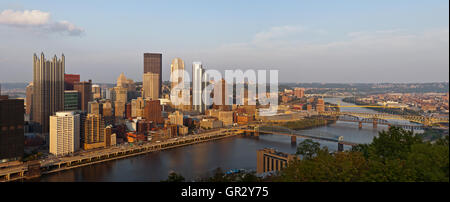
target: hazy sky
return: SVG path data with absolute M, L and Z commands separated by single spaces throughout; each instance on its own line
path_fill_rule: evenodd
M 32 81 L 32 54 L 43 52 L 47 58 L 64 53 L 66 57 L 66 73 L 80 73 L 82 81 L 91 79 L 95 82 L 114 82 L 122 71 L 127 77 L 140 81 L 142 77 L 144 52 L 163 52 L 163 79 L 168 80 L 171 59 L 178 56 L 185 61 L 186 69 L 191 70 L 193 61 L 202 61 L 208 69 L 279 69 L 279 80 L 283 82 L 424 82 L 449 80 L 449 0 L 425 1 L 404 0 L 388 1 L 298 1 L 231 0 L 149 1 L 79 1 L 1 0 L 0 5 L 0 82 Z

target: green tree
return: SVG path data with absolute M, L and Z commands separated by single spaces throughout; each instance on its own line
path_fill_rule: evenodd
M 309 139 L 307 139 L 303 141 L 298 145 L 296 154 L 301 156 L 306 159 L 310 159 L 320 151 L 320 144 Z
M 185 178 L 181 175 L 174 172 L 172 172 L 168 175 L 168 179 L 162 182 L 184 182 L 185 180 Z

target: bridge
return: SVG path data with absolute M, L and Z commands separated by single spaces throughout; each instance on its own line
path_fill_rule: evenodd
M 411 115 L 400 115 L 381 113 L 371 113 L 351 112 L 329 111 L 325 111 L 323 112 L 319 112 L 319 114 L 325 116 L 338 117 L 342 116 L 351 117 L 357 117 L 362 120 L 367 119 L 365 120 L 369 120 L 373 123 L 374 123 L 378 124 L 377 120 L 401 120 L 419 123 L 425 126 L 430 126 L 437 125 L 443 123 L 449 123 L 449 119 L 447 118 L 434 117 L 430 117 Z M 388 123 L 385 124 L 388 125 Z
M 261 126 L 258 124 L 254 124 L 256 125 L 251 125 L 247 128 L 242 128 L 238 130 L 238 133 L 245 134 L 243 135 L 248 135 L 259 136 L 259 134 L 269 134 L 291 136 L 291 141 L 292 143 L 296 143 L 296 138 L 298 137 L 308 139 L 322 140 L 325 141 L 335 142 L 339 144 L 351 146 L 354 146 L 360 143 L 345 141 L 342 139 L 329 137 L 327 136 L 317 136 L 313 135 L 301 134 L 297 131 L 287 128 L 279 126 Z

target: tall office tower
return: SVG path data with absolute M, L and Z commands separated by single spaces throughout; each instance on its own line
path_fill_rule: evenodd
M 76 82 L 80 82 L 80 75 L 78 74 L 64 74 L 64 89 L 67 90 L 74 90 L 74 83 Z
M 93 100 L 92 97 L 92 80 L 87 81 L 89 82 L 84 81 L 82 82 L 75 82 L 74 85 L 74 90 L 77 90 L 80 94 L 79 99 L 80 109 L 83 111 L 87 112 L 88 110 L 88 103 Z
M 80 147 L 80 115 L 72 111 L 68 112 L 56 112 L 56 115 L 50 117 L 50 153 L 57 155 L 63 155 L 72 153 L 77 151 Z
M 101 115 L 95 114 L 88 114 L 85 119 L 84 124 L 84 136 L 83 149 L 86 150 L 98 148 L 105 147 L 106 145 L 105 125 L 104 120 Z
M 144 53 L 144 73 L 152 73 L 159 74 L 159 85 L 158 89 L 159 93 L 158 97 L 161 97 L 162 81 L 162 54 L 158 53 Z
M 128 120 L 132 119 L 132 105 L 131 103 L 127 103 L 125 106 L 125 115 L 126 119 L 130 119 Z
M 294 91 L 294 96 L 296 96 L 298 98 L 302 98 L 304 95 L 305 89 L 303 88 L 295 88 Z
M 92 95 L 93 99 L 101 99 L 102 95 L 101 93 L 101 89 L 99 85 L 92 85 Z
M 91 114 L 102 115 L 103 113 L 103 108 L 102 103 L 100 103 L 96 101 L 91 101 L 90 103 L 89 101 L 88 113 Z
M 57 59 L 56 54 L 51 61 L 45 60 L 44 54 L 41 52 L 40 60 L 34 53 L 33 60 L 33 99 L 32 103 L 33 115 L 32 120 L 39 125 L 42 133 L 49 133 L 49 117 L 58 111 L 62 111 L 64 108 L 64 83 L 65 61 L 64 53 L 60 59 Z
M 143 96 L 145 99 L 149 99 L 156 100 L 158 99 L 160 89 L 159 88 L 159 74 L 151 73 L 144 73 L 143 78 L 143 86 L 144 92 Z
M 183 80 L 184 80 L 184 61 L 182 59 L 178 58 L 174 58 L 172 61 L 171 66 L 171 74 L 178 70 L 179 72 L 179 74 L 177 75 L 175 75 L 179 77 L 177 80 L 172 81 L 171 86 L 171 90 Z
M 20 99 L 8 99 L 8 96 L 0 96 L 0 163 L 5 162 L 17 160 L 21 159 L 23 155 L 24 151 L 24 111 L 24 101 Z
M 111 100 L 115 102 L 118 101 L 125 103 L 127 102 L 127 89 L 123 87 L 114 87 L 111 91 Z
M 32 109 L 32 102 L 33 98 L 32 100 L 33 92 L 33 84 L 31 81 L 28 86 L 26 88 L 26 101 L 25 99 L 26 105 L 26 114 L 30 115 L 31 117 L 32 115 L 31 116 Z
M 207 81 L 202 77 L 207 75 L 204 75 L 204 70 L 201 62 L 194 62 L 192 68 L 192 77 L 193 89 L 192 104 L 194 108 L 194 110 L 199 112 L 202 113 L 204 112 L 206 108 L 205 104 L 202 99 L 202 91 L 206 85 L 207 84 L 203 81 Z
M 131 117 L 135 118 L 136 117 L 143 117 L 144 115 L 145 100 L 141 97 L 136 98 L 138 99 L 133 99 L 131 102 Z
M 110 100 L 107 100 L 103 102 L 102 110 L 103 116 L 107 125 L 112 124 L 114 123 L 114 119 L 113 108 L 112 104 Z
M 79 92 L 75 90 L 65 90 L 64 93 L 64 111 L 69 111 L 80 110 L 79 105 L 80 107 L 79 98 Z
M 231 108 L 230 104 L 233 103 L 230 101 L 230 97 L 228 97 L 229 93 L 227 92 L 229 88 L 224 78 L 214 84 L 214 96 L 213 101 L 214 99 L 214 104 L 216 107 L 216 109 L 219 109 L 225 111 L 229 111 Z M 228 101 L 228 106 L 227 103 L 227 99 Z
M 161 103 L 160 105 L 160 100 L 146 100 L 145 106 L 144 109 L 144 118 L 149 121 L 153 121 L 155 123 L 159 124 L 163 123 L 162 110 Z

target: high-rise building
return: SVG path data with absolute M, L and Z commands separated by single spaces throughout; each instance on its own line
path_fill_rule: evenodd
M 99 85 L 92 85 L 92 95 L 93 99 L 101 99 L 102 97 L 101 89 Z
M 156 100 L 158 99 L 160 89 L 159 86 L 159 74 L 151 73 L 144 73 L 143 78 L 143 88 L 144 92 L 143 96 L 145 99 L 149 99 Z
M 144 72 L 142 73 L 152 73 L 159 74 L 159 85 L 158 90 L 159 88 L 159 93 L 158 97 L 161 97 L 162 81 L 162 54 L 160 53 L 144 53 Z
M 115 101 L 114 104 L 114 116 L 118 118 L 123 118 L 125 114 L 125 104 L 127 103 L 119 101 Z
M 159 124 L 163 123 L 162 112 L 162 108 L 160 102 L 160 100 L 146 100 L 146 101 L 144 109 L 144 118 L 149 121 L 152 121 Z
M 181 83 L 184 79 L 184 62 L 182 59 L 178 58 L 174 58 L 172 61 L 171 65 L 171 76 L 177 76 L 178 78 L 174 80 L 172 80 L 171 85 L 171 90 L 177 85 Z M 176 75 L 172 75 L 176 71 L 178 71 L 178 74 Z
M 56 115 L 50 117 L 50 153 L 57 155 L 64 155 L 76 152 L 80 147 L 80 115 L 72 111 L 68 112 L 56 112 Z
M 106 147 L 106 133 L 105 135 L 106 130 L 104 120 L 101 115 L 95 114 L 88 114 L 85 119 L 84 124 L 84 136 L 83 149 L 86 150 L 104 147 Z
M 131 117 L 135 118 L 136 117 L 143 117 L 144 115 L 145 100 L 141 97 L 136 98 L 138 99 L 133 99 L 131 102 Z
M 74 83 L 76 82 L 80 82 L 80 75 L 78 74 L 64 74 L 64 89 L 67 90 L 74 90 Z
M 114 87 L 111 91 L 111 100 L 115 102 L 117 101 L 122 102 L 125 104 L 127 101 L 127 89 L 123 87 L 117 86 L 118 87 Z
M 44 134 L 49 132 L 49 117 L 58 111 L 62 111 L 64 108 L 64 83 L 65 61 L 64 53 L 59 60 L 55 55 L 51 61 L 46 60 L 43 53 L 41 53 L 40 60 L 34 53 L 33 60 L 33 93 L 32 120 L 37 123 Z
M 69 111 L 80 110 L 79 105 L 80 107 L 79 100 L 79 92 L 75 90 L 68 90 L 64 91 L 64 111 Z
M 89 101 L 88 113 L 91 114 L 102 115 L 103 113 L 103 108 L 102 103 L 101 103 L 97 101 L 91 101 L 90 103 Z
M 83 111 L 87 112 L 88 110 L 88 103 L 93 100 L 92 97 L 92 81 L 90 80 L 88 82 L 84 81 L 82 82 L 75 82 L 74 85 L 74 89 L 78 91 L 79 93 L 79 99 L 80 109 Z
M 227 83 L 225 79 L 223 79 L 214 84 L 214 96 L 213 101 L 214 99 L 214 104 L 216 107 L 216 109 L 219 109 L 223 111 L 228 111 L 231 109 L 230 105 L 232 102 L 230 101 L 230 97 L 227 95 L 230 95 L 228 91 L 229 87 L 227 87 Z
M 33 84 L 31 81 L 28 86 L 27 84 L 26 91 L 26 100 L 25 98 L 26 106 L 26 114 L 30 115 L 31 116 L 32 109 L 33 93 Z
M 192 68 L 192 76 L 193 90 L 192 103 L 194 110 L 195 110 L 201 113 L 205 112 L 206 108 L 206 106 L 202 98 L 202 90 L 205 88 L 206 84 L 204 76 L 206 76 L 201 62 L 194 62 Z M 206 93 L 205 96 L 206 98 Z
M 24 101 L 21 99 L 8 99 L 8 96 L 0 96 L 0 163 L 5 162 L 17 160 L 21 159 L 23 155 L 24 151 Z

